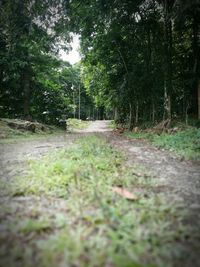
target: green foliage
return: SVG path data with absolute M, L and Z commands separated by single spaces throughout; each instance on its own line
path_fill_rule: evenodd
M 3 1 L 0 5 L 0 10 L 2 15 L 0 19 L 0 44 L 1 48 L 0 55 L 0 96 L 1 100 L 0 111 L 0 117 L 4 117 L 32 119 L 41 121 L 52 124 L 57 124 L 62 120 L 62 116 L 69 117 L 73 115 L 74 111 L 73 106 L 77 106 L 78 100 L 78 87 L 82 90 L 81 98 L 82 118 L 88 117 L 87 110 L 87 106 L 92 104 L 89 98 L 84 91 L 80 79 L 80 67 L 71 65 L 58 59 L 58 52 L 62 47 L 66 52 L 69 48 L 69 43 L 71 39 L 69 31 L 68 19 L 66 15 L 68 11 L 68 3 L 61 0 L 49 1 L 44 1 L 40 3 L 36 1 L 32 3 L 28 1 L 9 1 Z M 71 89 L 73 84 L 74 90 Z M 65 45 L 61 45 L 64 41 Z
M 187 159 L 200 160 L 200 133 L 199 129 L 191 128 L 187 129 L 171 134 L 164 133 L 160 135 L 155 134 L 151 133 L 140 132 L 138 133 L 132 133 L 128 132 L 124 134 L 127 136 L 133 138 L 143 138 L 148 140 L 158 147 L 173 151 L 179 155 L 180 155 Z
M 1 53 L 0 68 L 1 66 L 0 79 L 1 77 L 0 89 L 2 104 L 0 111 L 1 116 L 12 116 L 16 117 L 29 116 L 35 113 L 33 102 L 35 103 L 34 95 L 41 96 L 44 89 L 39 86 L 40 80 L 38 76 L 43 74 L 43 79 L 49 80 L 46 73 L 53 75 L 55 73 L 54 68 L 59 65 L 59 61 L 55 59 L 56 49 L 59 48 L 58 31 L 60 36 L 67 41 L 69 35 L 63 28 L 63 32 L 59 32 L 59 26 L 62 20 L 63 24 L 64 15 L 66 6 L 59 0 L 54 1 L 54 3 L 46 0 L 43 4 L 36 2 L 31 3 L 28 1 L 12 1 L 8 0 L 1 3 L 0 8 L 2 15 L 0 19 Z M 51 89 L 56 87 L 54 81 L 46 82 L 46 85 L 50 85 Z M 55 7 L 60 3 L 59 16 L 55 13 L 59 12 Z M 38 115 L 36 110 L 36 117 Z
M 112 119 L 115 112 L 115 120 L 121 123 L 129 121 L 129 128 L 148 120 L 153 122 L 162 120 L 166 116 L 178 117 L 187 119 L 188 114 L 197 116 L 197 87 L 200 62 L 197 56 L 199 54 L 198 41 L 199 5 L 196 1 L 185 4 L 181 1 L 149 1 L 139 0 L 134 2 L 129 0 L 124 1 L 116 0 L 107 1 L 91 0 L 83 4 L 78 0 L 74 0 L 70 2 L 72 22 L 76 31 L 81 34 L 81 51 L 84 56 L 82 61 L 83 65 L 82 79 L 87 90 L 97 105 L 105 107 L 107 113 Z
M 153 143 L 157 146 L 173 151 L 187 159 L 189 159 L 200 160 L 200 133 L 199 129 L 189 129 L 187 130 L 181 131 L 177 133 L 169 135 L 170 134 L 164 134 L 160 136 L 155 136 L 153 139 Z
M 16 230 L 25 234 L 28 234 L 32 232 L 42 232 L 47 230 L 50 229 L 50 221 L 47 219 L 38 219 L 40 220 L 35 219 L 27 218 L 29 219 L 25 219 L 22 221 L 16 226 L 14 226 L 18 229 Z
M 117 125 L 114 120 L 112 120 L 110 121 L 108 126 L 113 129 L 116 129 Z
M 20 120 L 14 119 L 16 120 L 10 119 L 1 119 L 0 122 L 0 143 L 10 143 L 14 142 L 18 140 L 22 140 L 42 138 L 44 137 L 56 135 L 60 134 L 64 132 L 63 130 L 55 126 L 52 126 L 39 123 L 33 123 L 34 127 L 35 125 L 34 132 L 29 129 L 26 125 L 26 121 Z M 16 125 L 16 128 L 9 127 L 11 123 L 12 124 Z

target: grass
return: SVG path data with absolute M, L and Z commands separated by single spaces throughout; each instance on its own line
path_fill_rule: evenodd
M 39 160 L 29 161 L 29 170 L 26 177 L 18 177 L 4 187 L 4 191 L 13 200 L 12 204 L 5 203 L 3 208 L 4 220 L 2 225 L 5 229 L 1 239 L 3 246 L 1 252 L 1 263 L 5 266 L 24 266 L 59 267 L 63 266 L 92 267 L 110 266 L 123 267 L 174 267 L 176 261 L 181 261 L 183 256 L 190 257 L 181 244 L 187 240 L 188 231 L 183 224 L 184 215 L 180 209 L 164 197 L 163 192 L 156 193 L 148 189 L 160 185 L 155 179 L 144 172 L 138 177 L 136 167 L 131 168 L 124 165 L 125 156 L 108 145 L 104 139 L 97 136 L 89 136 L 81 139 L 71 147 L 66 150 L 58 151 Z M 137 201 L 130 201 L 118 195 L 112 190 L 112 186 L 122 186 L 137 195 Z
M 12 143 L 17 141 L 30 140 L 39 138 L 39 139 L 44 137 L 57 135 L 60 134 L 64 132 L 65 131 L 61 129 L 54 126 L 48 126 L 48 128 L 44 131 L 38 130 L 34 133 L 30 131 L 27 131 L 19 129 L 14 129 L 8 126 L 7 121 L 14 121 L 15 120 L 3 119 L 6 120 L 6 121 L 0 120 L 0 144 L 3 143 Z
M 67 128 L 70 132 L 71 131 L 78 129 L 79 130 L 87 128 L 90 122 L 89 121 L 85 121 L 73 118 L 68 118 L 66 124 L 67 122 Z
M 15 143 L 19 141 L 21 142 L 24 141 L 28 141 L 41 139 L 49 137 L 57 136 L 65 133 L 65 131 L 61 129 L 57 128 L 59 129 L 54 128 L 56 129 L 52 131 L 52 133 L 41 132 L 39 133 L 27 133 L 19 134 L 15 132 L 11 135 L 10 135 L 6 138 L 0 139 L 0 144 L 4 144 Z
M 153 143 L 155 145 L 161 148 L 163 148 L 172 151 L 181 156 L 185 158 L 185 159 L 200 160 L 200 129 L 194 128 L 190 128 L 171 134 L 167 134 L 167 133 L 159 135 L 151 133 L 139 132 L 141 133 L 134 133 L 126 132 L 125 135 L 132 138 L 146 139 Z
M 112 129 L 116 129 L 117 125 L 114 120 L 111 120 L 108 125 L 108 127 Z

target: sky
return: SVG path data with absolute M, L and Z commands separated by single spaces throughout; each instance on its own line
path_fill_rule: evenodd
M 71 44 L 70 44 L 72 48 L 72 49 L 68 54 L 64 51 L 62 49 L 59 53 L 62 60 L 70 62 L 71 65 L 72 63 L 72 65 L 76 63 L 81 60 L 80 54 L 79 54 L 78 50 L 80 46 L 79 36 L 77 35 L 73 35 L 73 40 Z

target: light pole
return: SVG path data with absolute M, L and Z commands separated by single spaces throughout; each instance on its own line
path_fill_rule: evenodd
M 79 86 L 79 113 L 78 117 L 80 121 L 80 113 L 81 101 L 80 94 L 81 96 L 80 87 L 80 83 Z
M 76 110 L 74 109 L 76 109 L 75 106 L 75 97 L 74 86 L 72 83 L 72 88 L 71 86 L 73 93 L 73 107 L 74 119 L 75 117 Z

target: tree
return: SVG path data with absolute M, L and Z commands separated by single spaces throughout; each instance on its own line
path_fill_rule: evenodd
M 67 40 L 69 36 L 66 28 L 62 26 L 62 32 L 59 24 L 65 23 L 66 17 L 66 6 L 65 2 L 61 0 L 51 1 L 37 1 L 35 0 L 31 1 L 9 0 L 7 1 L 1 1 L 0 9 L 2 15 L 0 21 L 2 46 L 1 61 L 0 60 L 1 72 L 1 96 L 3 100 L 8 99 L 6 106 L 9 107 L 11 114 L 22 113 L 24 118 L 29 119 L 31 116 L 30 112 L 31 108 L 30 106 L 32 97 L 34 90 L 34 80 L 37 75 L 35 72 L 40 61 L 46 55 L 50 53 L 56 53 L 56 46 L 62 35 Z M 23 102 L 23 112 L 21 108 Z M 20 108 L 20 112 L 15 110 Z
M 183 5 L 183 1 L 179 0 L 159 0 L 155 1 L 139 0 L 134 2 L 129 0 L 123 1 L 96 1 L 90 0 L 83 4 L 76 0 L 71 1 L 71 12 L 72 24 L 77 32 L 81 34 L 81 42 L 82 52 L 84 56 L 83 60 L 85 85 L 91 95 L 99 96 L 102 99 L 101 104 L 113 109 L 116 120 L 130 123 L 128 128 L 132 129 L 134 125 L 149 120 L 155 122 L 164 118 L 170 119 L 174 117 L 183 117 L 188 113 L 195 113 L 194 108 L 194 98 L 192 88 L 191 81 L 197 80 L 199 66 L 197 33 L 199 16 L 198 1 L 189 1 Z M 179 25 L 178 18 L 183 13 L 188 14 L 183 21 L 182 29 Z M 187 104 L 191 101 L 190 108 Z M 190 61 L 186 61 L 189 57 Z

